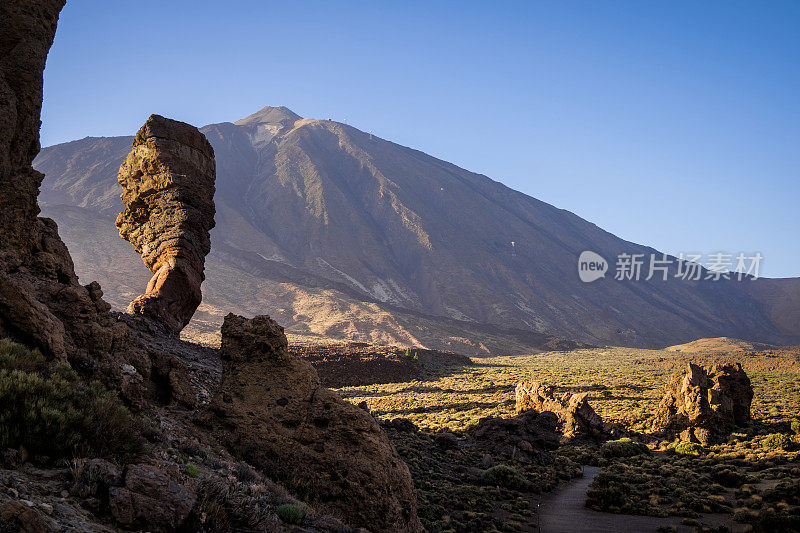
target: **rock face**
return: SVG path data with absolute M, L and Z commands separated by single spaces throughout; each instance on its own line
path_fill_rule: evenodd
M 279 479 L 300 498 L 352 525 L 364 527 L 372 531 L 422 532 L 416 510 L 416 496 L 408 469 L 373 417 L 364 410 L 346 402 L 333 392 L 322 387 L 316 372 L 308 362 L 289 354 L 283 328 L 265 315 L 250 319 L 228 314 L 222 327 L 222 381 L 208 411 L 202 421 L 212 427 L 217 438 L 274 479 Z
M 560 422 L 560 429 L 566 439 L 581 438 L 601 439 L 608 435 L 608 429 L 601 418 L 588 403 L 588 392 L 573 394 L 566 393 L 559 398 L 555 397 L 552 387 L 547 387 L 536 381 L 526 381 L 518 384 L 515 390 L 516 404 L 516 412 L 519 414 L 529 410 L 534 410 L 540 412 L 552 412 L 557 416 Z
M 0 18 L 3 22 L 0 34 L 0 335 L 11 337 L 38 348 L 48 356 L 70 361 L 76 367 L 102 378 L 108 384 L 120 390 L 131 403 L 136 404 L 144 394 L 145 379 L 150 373 L 150 363 L 145 353 L 130 342 L 128 328 L 114 319 L 97 283 L 79 284 L 71 258 L 52 220 L 38 217 L 37 195 L 43 175 L 32 168 L 31 163 L 39 150 L 39 130 L 44 66 L 48 51 L 52 43 L 63 0 L 4 0 L 0 5 Z M 134 375 L 122 372 L 124 363 L 135 370 Z
M 706 367 L 688 363 L 686 371 L 673 377 L 666 387 L 666 392 L 659 405 L 653 424 L 653 430 L 666 432 L 683 440 L 708 444 L 731 431 L 736 425 L 745 425 L 750 419 L 750 408 L 754 393 L 749 379 L 739 363 Z
M 136 134 L 131 151 L 119 169 L 118 182 L 123 187 L 122 200 L 127 209 L 117 217 L 116 225 L 122 238 L 131 242 L 153 274 L 145 293 L 131 302 L 127 311 L 157 318 L 175 332 L 179 332 L 190 320 L 201 301 L 201 284 L 204 279 L 204 263 L 211 246 L 209 232 L 214 226 L 214 198 L 216 174 L 213 148 L 195 126 L 152 114 Z

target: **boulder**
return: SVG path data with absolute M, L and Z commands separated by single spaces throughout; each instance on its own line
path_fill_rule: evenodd
M 558 448 L 561 436 L 558 431 L 559 422 L 556 416 L 550 412 L 541 413 L 531 410 L 527 410 L 512 418 L 494 417 L 487 417 L 481 418 L 476 426 L 468 431 L 468 436 L 478 442 L 496 455 L 502 452 L 508 455 L 513 455 L 516 450 L 527 451 L 531 449 L 538 450 L 550 450 Z
M 201 284 L 204 279 L 204 261 L 210 250 L 210 231 L 214 226 L 215 207 L 213 202 L 216 174 L 213 148 L 203 134 L 194 126 L 152 114 L 135 136 L 132 149 L 119 169 L 118 180 L 123 189 L 121 197 L 126 209 L 117 217 L 116 225 L 122 238 L 131 242 L 153 274 L 144 294 L 129 303 L 128 312 L 154 317 L 177 333 L 190 321 L 201 300 Z
M 56 522 L 42 514 L 32 506 L 31 502 L 17 501 L 7 501 L 0 505 L 0 529 L 7 531 L 17 531 L 23 533 L 58 533 L 61 529 Z
M 195 497 L 193 493 L 157 468 L 146 465 L 132 465 L 127 468 L 123 487 L 111 487 L 108 492 L 111 515 L 117 524 L 127 528 L 136 527 L 145 527 L 151 530 L 166 531 L 174 530 L 185 521 L 194 505 Z
M 539 412 L 553 412 L 559 419 L 559 429 L 565 439 L 577 439 L 586 438 L 600 440 L 609 436 L 609 428 L 591 406 L 588 401 L 588 392 L 572 394 L 566 393 L 557 398 L 552 387 L 548 387 L 536 381 L 526 381 L 518 384 L 515 390 L 516 406 L 516 413 L 520 413 L 531 410 Z
M 211 428 L 215 437 L 273 479 L 279 480 L 300 499 L 306 501 L 315 508 L 338 517 L 351 525 L 375 531 L 417 532 L 422 530 L 417 514 L 415 493 L 409 471 L 376 420 L 367 412 L 343 400 L 335 393 L 321 386 L 317 373 L 307 361 L 289 354 L 287 341 L 282 328 L 266 315 L 248 319 L 230 313 L 223 322 L 221 355 L 224 363 L 221 382 L 208 410 L 198 421 Z
M 746 425 L 750 419 L 750 408 L 753 397 L 753 389 L 749 379 L 739 363 L 709 366 L 701 366 L 689 363 L 684 372 L 676 375 L 667 384 L 665 393 L 655 414 L 652 426 L 653 430 L 667 433 L 687 441 L 708 444 L 729 433 L 737 426 Z

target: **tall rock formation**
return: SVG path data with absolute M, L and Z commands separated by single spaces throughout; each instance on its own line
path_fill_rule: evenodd
M 153 275 L 144 293 L 128 305 L 128 312 L 151 316 L 160 320 L 174 332 L 179 332 L 190 320 L 202 299 L 201 284 L 204 279 L 204 261 L 211 248 L 209 232 L 214 226 L 214 198 L 216 173 L 213 147 L 196 127 L 157 115 L 151 115 L 135 136 L 132 149 L 119 169 L 118 182 L 124 188 L 121 197 L 126 209 L 117 217 L 116 225 L 122 238 L 132 243 Z
M 368 412 L 342 400 L 337 394 L 321 386 L 317 373 L 308 362 L 288 353 L 288 344 L 282 327 L 265 315 L 250 319 L 228 314 L 222 327 L 222 381 L 203 421 L 214 429 L 216 437 L 249 462 L 257 466 L 274 479 L 281 480 L 291 491 L 317 508 L 340 518 L 352 525 L 375 531 L 417 532 L 423 530 L 416 513 L 416 497 L 409 471 L 376 421 Z
M 740 364 L 715 365 L 708 367 L 689 363 L 685 372 L 675 375 L 666 386 L 666 392 L 660 403 L 653 422 L 653 429 L 666 432 L 673 436 L 679 435 L 682 440 L 692 441 L 708 444 L 733 430 L 735 426 L 748 424 L 750 417 L 750 408 L 754 393 L 750 380 Z

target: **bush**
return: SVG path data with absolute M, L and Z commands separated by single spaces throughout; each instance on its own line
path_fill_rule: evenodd
M 704 449 L 700 444 L 691 442 L 680 442 L 675 446 L 674 451 L 679 454 L 686 455 L 700 455 L 703 453 Z
M 791 423 L 791 428 L 794 433 L 798 435 L 800 435 L 800 419 L 793 419 Z
M 770 450 L 785 450 L 789 445 L 789 439 L 787 435 L 776 433 L 767 435 L 762 441 L 761 444 L 762 448 Z
M 298 524 L 302 521 L 306 514 L 306 510 L 305 506 L 296 504 L 287 503 L 281 505 L 276 508 L 276 513 L 283 522 L 290 524 Z
M 486 484 L 516 490 L 524 489 L 527 484 L 525 477 L 515 469 L 506 465 L 498 465 L 485 470 L 481 474 L 481 481 Z
M 622 439 L 607 442 L 602 445 L 600 449 L 600 455 L 605 458 L 630 457 L 637 455 L 646 454 L 650 452 L 649 448 L 644 444 L 635 442 L 628 438 L 620 438 Z
M 67 363 L 49 364 L 38 352 L 4 339 L 0 343 L 0 448 L 16 448 L 23 445 L 32 454 L 54 458 L 71 456 L 79 449 L 91 451 L 100 456 L 123 458 L 139 452 L 142 445 L 137 426 L 130 412 L 122 403 L 116 393 L 108 390 L 98 381 L 83 382 Z
M 192 478 L 196 478 L 200 473 L 200 471 L 196 464 L 190 462 L 185 465 L 185 472 L 188 476 Z

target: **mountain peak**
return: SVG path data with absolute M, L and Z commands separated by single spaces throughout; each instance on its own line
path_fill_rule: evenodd
M 275 107 L 267 106 L 256 112 L 235 122 L 236 125 L 260 124 L 267 123 L 272 123 L 293 122 L 302 118 L 286 107 L 282 106 Z

